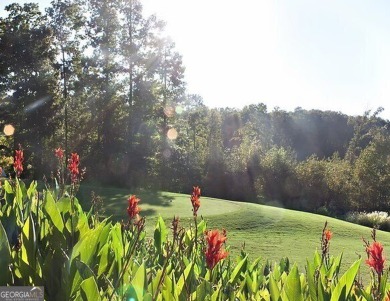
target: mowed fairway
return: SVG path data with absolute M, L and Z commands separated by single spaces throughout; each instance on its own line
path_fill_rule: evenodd
M 227 243 L 230 247 L 230 254 L 234 257 L 245 243 L 245 250 L 250 254 L 250 258 L 254 259 L 259 256 L 272 261 L 277 261 L 284 257 L 288 257 L 291 262 L 297 262 L 302 270 L 307 258 L 311 260 L 316 249 L 320 250 L 320 244 L 321 232 L 326 220 L 333 234 L 330 247 L 331 254 L 337 255 L 343 251 L 343 270 L 350 266 L 359 256 L 366 258 L 362 238 L 370 239 L 371 229 L 361 226 L 320 215 L 248 203 L 237 202 L 201 197 L 201 206 L 198 215 L 206 220 L 209 228 L 226 228 L 228 238 Z M 157 216 L 161 215 L 168 224 L 174 215 L 179 216 L 184 224 L 188 226 L 192 221 L 192 208 L 189 195 L 164 192 L 146 192 L 140 191 L 135 193 L 141 198 L 140 206 L 142 210 L 141 215 L 146 217 L 147 231 L 151 237 Z M 80 192 L 80 198 L 86 209 L 89 204 L 91 190 L 103 198 L 106 217 L 111 215 L 113 220 L 126 220 L 127 199 L 132 192 L 120 189 L 88 186 L 83 186 Z M 377 240 L 383 243 L 386 255 L 390 254 L 390 233 L 377 230 Z M 363 264 L 362 275 L 367 275 L 368 269 Z

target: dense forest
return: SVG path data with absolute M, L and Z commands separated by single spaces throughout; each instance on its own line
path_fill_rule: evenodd
M 389 122 L 378 117 L 381 108 L 374 112 L 366 112 L 360 116 L 348 116 L 339 112 L 297 109 L 290 113 L 275 107 L 270 110 L 263 102 L 238 109 L 228 108 L 212 109 L 205 106 L 201 96 L 187 93 L 184 78 L 185 67 L 173 41 L 164 34 L 164 23 L 155 16 L 143 16 L 141 0 L 56 0 L 42 13 L 37 4 L 13 4 L 6 7 L 7 16 L 0 19 L 0 127 L 10 124 L 16 129 L 12 136 L 0 136 L 0 166 L 6 167 L 12 158 L 12 150 L 20 144 L 24 149 L 29 168 L 24 171 L 23 178 L 36 178 L 49 177 L 54 167 L 53 150 L 61 145 L 68 157 L 71 152 L 78 152 L 87 171 L 85 180 L 123 187 L 157 189 L 188 193 L 193 185 L 200 185 L 205 195 L 237 200 L 274 204 L 294 209 L 341 214 L 351 210 L 388 211 L 390 203 L 390 151 Z

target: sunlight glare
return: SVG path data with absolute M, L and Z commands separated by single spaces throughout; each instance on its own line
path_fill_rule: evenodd
M 175 113 L 175 109 L 171 106 L 168 106 L 164 108 L 164 114 L 169 118 L 173 117 Z
M 178 133 L 176 129 L 172 128 L 170 129 L 169 129 L 167 133 L 167 137 L 171 140 L 175 140 L 178 136 Z
M 27 106 L 26 105 L 25 112 L 27 112 L 32 111 L 45 104 L 50 98 L 51 97 L 47 96 L 35 101 Z
M 171 156 L 171 151 L 169 149 L 165 149 L 163 152 L 163 156 L 167 159 L 169 159 Z
M 3 131 L 6 136 L 12 136 L 14 134 L 15 130 L 14 126 L 10 124 L 6 124 L 4 127 Z
M 181 114 L 183 113 L 183 107 L 180 105 L 178 105 L 177 107 L 176 105 L 175 112 L 180 115 Z

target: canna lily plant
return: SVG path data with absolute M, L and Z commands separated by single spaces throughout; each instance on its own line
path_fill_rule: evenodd
M 60 187 L 39 189 L 35 180 L 27 187 L 20 178 L 23 169 L 24 155 L 20 147 L 14 159 L 15 178 L 3 180 L 0 187 L 0 286 L 29 285 L 44 286 L 45 300 L 268 300 L 373 300 L 389 300 L 390 294 L 383 245 L 376 240 L 374 230 L 372 243 L 365 241 L 367 256 L 366 264 L 371 268 L 371 281 L 365 288 L 357 278 L 362 259 L 358 259 L 341 275 L 342 254 L 335 257 L 330 254 L 330 244 L 334 235 L 326 222 L 321 235 L 320 252 L 316 251 L 313 258 L 301 269 L 295 264 L 291 265 L 287 257 L 274 264 L 259 257 L 250 261 L 250 255 L 244 249 L 235 260 L 229 256 L 226 245 L 228 234 L 225 230 L 207 229 L 206 221 L 198 218 L 201 190 L 195 186 L 190 197 L 193 212 L 194 224 L 187 229 L 181 226 L 179 217 L 173 217 L 171 224 L 171 234 L 163 218 L 158 217 L 152 238 L 145 230 L 146 221 L 139 206 L 142 201 L 133 194 L 124 202 L 123 211 L 127 213 L 128 221 L 119 223 L 95 216 L 93 208 L 87 212 L 82 209 L 75 193 L 81 179 L 80 158 L 76 153 L 72 153 L 65 168 L 64 152 L 58 147 L 54 153 L 59 163 L 58 171 Z M 63 174 L 68 170 L 68 178 Z

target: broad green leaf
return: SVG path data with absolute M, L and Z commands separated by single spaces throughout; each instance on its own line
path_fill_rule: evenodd
M 58 210 L 64 215 L 64 214 L 72 212 L 71 211 L 71 201 L 69 197 L 63 197 L 56 202 Z
M 12 194 L 14 193 L 13 190 L 12 186 L 9 182 L 8 180 L 5 180 L 3 184 L 3 188 L 6 193 L 8 194 Z
M 145 292 L 146 276 L 146 271 L 144 263 L 143 263 L 138 269 L 134 276 L 134 278 L 132 279 L 129 291 L 130 293 L 129 297 L 134 298 L 139 301 L 143 300 L 144 290 Z
M 200 285 L 199 284 L 196 290 L 196 300 L 198 301 L 202 301 L 206 299 L 206 296 L 210 296 L 213 291 L 212 286 L 210 282 L 203 280 Z
M 254 270 L 252 273 L 252 278 L 253 282 L 252 283 L 252 287 L 251 289 L 253 293 L 256 293 L 259 287 L 258 276 L 258 270 Z
M 179 296 L 182 295 L 184 286 L 187 285 L 189 285 L 189 283 L 192 279 L 191 275 L 192 275 L 194 267 L 194 263 L 191 262 L 185 269 L 183 273 L 180 277 L 177 283 L 177 293 Z
M 111 249 L 113 250 L 115 259 L 114 264 L 116 263 L 117 267 L 117 271 L 120 271 L 122 267 L 122 259 L 124 255 L 124 249 L 122 237 L 120 224 L 118 223 L 111 229 L 110 233 L 111 239 Z
M 62 284 L 62 280 L 63 281 L 68 278 L 68 273 L 63 273 L 59 272 L 60 267 L 64 266 L 64 258 L 61 253 L 56 251 L 55 253 L 49 252 L 44 256 L 44 260 L 42 266 L 42 273 L 45 285 L 45 290 L 48 294 L 47 300 L 55 299 L 54 296 L 61 290 L 66 293 L 63 293 L 63 299 L 65 299 L 65 295 L 67 295 L 67 290 L 67 286 Z
M 303 301 L 300 278 L 297 266 L 295 263 L 293 267 L 291 270 L 286 279 L 286 282 L 283 288 L 287 296 L 290 301 Z
M 85 280 L 86 279 L 93 276 L 94 278 L 95 276 L 95 275 L 90 266 L 89 266 L 85 263 L 77 259 L 76 258 L 74 262 L 79 274 L 81 277 L 81 278 Z
M 317 249 L 315 252 L 314 260 L 315 268 L 319 267 L 321 264 L 321 256 L 318 251 Z
M 212 301 L 216 301 L 220 299 L 220 296 L 221 286 L 220 283 L 213 294 L 212 293 L 211 299 Z
M 46 214 L 50 220 L 57 229 L 58 231 L 63 232 L 64 226 L 64 224 L 60 213 L 53 198 L 52 194 L 48 191 L 46 191 L 46 192 L 43 204 L 43 210 Z
M 174 294 L 176 293 L 174 281 L 170 277 L 174 278 L 174 276 L 173 272 L 170 276 L 166 275 L 164 279 L 164 283 L 163 286 L 160 287 L 160 292 L 162 293 L 158 295 L 161 296 L 162 300 L 178 300 L 178 296 Z M 154 293 L 157 287 L 157 284 L 155 289 L 154 287 Z M 162 271 L 160 270 L 159 270 L 160 272 Z M 160 275 L 161 277 L 161 272 Z
M 191 246 L 193 243 L 194 234 L 192 230 L 190 229 L 188 229 L 185 233 L 184 241 L 186 245 L 187 246 Z
M 288 258 L 286 257 L 285 257 L 281 259 L 279 263 L 279 266 L 281 273 L 284 272 L 288 273 L 290 269 L 290 263 Z
M 386 287 L 388 276 L 388 271 L 390 270 L 386 269 L 383 274 L 381 278 L 380 286 L 380 290 L 381 296 L 385 296 L 387 292 Z
M 78 230 L 80 239 L 82 239 L 86 233 L 87 233 L 90 228 L 89 227 L 88 220 L 85 214 L 84 213 L 80 213 L 78 217 L 78 222 L 76 228 Z M 107 237 L 106 238 L 107 240 Z
M 88 231 L 88 232 L 73 248 L 70 260 L 71 271 L 71 275 L 73 278 L 71 293 L 72 294 L 77 290 L 80 284 L 82 276 L 77 269 L 76 263 L 79 261 L 83 263 L 87 266 L 92 266 L 98 262 L 95 263 L 95 259 L 100 250 L 97 249 L 99 238 L 103 228 L 101 224 L 96 228 Z
M 143 301 L 154 301 L 156 300 L 153 300 L 153 297 L 151 293 L 146 293 L 143 297 Z
M 167 237 L 167 228 L 163 219 L 161 216 L 159 216 L 157 221 L 154 233 L 154 244 L 159 254 L 160 253 L 161 253 L 163 245 L 166 241 Z
M 30 214 L 25 222 L 25 225 L 23 226 L 22 233 L 22 246 L 21 250 L 22 256 L 22 260 L 29 265 L 35 270 L 36 252 L 36 236 L 34 223 L 32 218 Z
M 370 293 L 363 289 L 360 289 L 359 291 L 363 297 L 364 299 L 362 300 L 369 301 L 374 301 L 374 299 L 372 295 Z
M 271 274 L 272 274 L 275 279 L 278 282 L 279 281 L 282 274 L 282 272 L 277 264 L 275 262 L 274 268 Z
M 197 225 L 197 230 L 198 236 L 203 234 L 205 231 L 207 226 L 205 221 L 203 220 L 201 220 Z
M 160 279 L 162 275 L 162 271 L 160 268 L 156 273 L 156 274 L 151 280 L 148 286 L 148 291 L 152 292 L 153 296 L 154 295 L 157 289 L 157 287 L 160 281 Z M 162 286 L 161 288 L 160 286 L 160 292 L 161 290 Z M 168 277 L 167 275 L 166 277 Z M 165 282 L 165 279 L 164 280 Z
M 81 295 L 83 300 L 86 301 L 97 301 L 101 300 L 98 287 L 94 277 L 89 277 L 81 282 L 80 286 L 81 288 Z
M 350 294 L 351 289 L 358 271 L 361 263 L 361 259 L 359 259 L 345 272 L 338 282 L 335 287 L 332 291 L 331 301 L 346 300 Z
M 2 267 L 2 271 L 0 273 L 0 284 L 1 286 L 5 286 L 10 283 L 10 273 L 8 269 L 8 267 L 11 262 L 11 251 L 10 247 L 5 230 L 0 220 L 0 266 Z
M 94 229 L 89 230 L 83 238 L 83 239 L 78 241 L 76 245 L 74 246 L 72 251 L 71 258 L 72 260 L 78 256 L 80 256 L 79 259 L 87 264 L 89 264 L 97 253 L 95 252 L 99 241 L 99 238 L 102 232 L 103 228 L 101 224 L 98 225 L 100 226 L 98 226 Z
M 98 277 L 103 273 L 105 272 L 108 266 L 108 262 L 109 258 L 108 259 L 109 245 L 107 244 L 105 244 L 101 249 L 98 254 L 99 259 L 99 263 L 97 275 Z
M 245 273 L 245 281 L 243 281 L 247 286 L 250 293 L 253 293 L 254 292 L 253 287 L 253 281 L 251 276 L 247 270 L 247 273 Z
M 269 277 L 269 292 L 271 297 L 273 301 L 278 301 L 280 296 L 280 291 L 278 286 L 272 274 L 270 274 Z
M 253 262 L 253 264 L 252 262 L 249 268 L 250 273 L 251 272 L 257 267 L 260 262 L 262 258 L 261 256 L 259 257 L 257 257 Z
M 229 282 L 230 284 L 234 284 L 237 282 L 240 275 L 247 263 L 247 260 L 248 256 L 245 256 L 237 265 L 234 269 L 230 277 Z
M 342 253 L 334 259 L 333 260 L 332 264 L 327 273 L 327 278 L 333 280 L 338 274 L 340 269 L 343 253 Z
M 259 294 L 260 298 L 258 300 L 270 301 L 271 300 L 270 297 L 269 291 L 266 289 L 259 291 Z
M 319 301 L 330 301 L 330 296 L 328 292 L 326 291 L 325 290 L 323 285 L 321 281 L 319 280 L 317 284 L 318 300 Z
M 99 236 L 98 243 L 98 247 L 100 248 L 106 244 L 107 243 L 111 228 L 112 228 L 111 223 L 107 223 L 106 221 L 102 221 L 99 225 L 101 225 L 103 228 Z
M 316 301 L 317 299 L 317 288 L 316 283 L 314 278 L 315 276 L 315 268 L 313 263 L 309 262 L 309 260 L 307 260 L 307 280 L 309 288 L 309 293 L 312 301 Z
M 35 195 L 37 186 L 37 181 L 33 180 L 35 181 L 32 181 L 27 191 L 27 195 L 28 199 L 30 199 L 31 200 L 34 195 Z
M 162 300 L 178 300 L 177 295 L 175 299 L 174 291 L 174 287 L 175 287 L 170 277 L 165 277 L 164 282 L 164 286 L 163 284 L 161 295 L 160 294 Z

